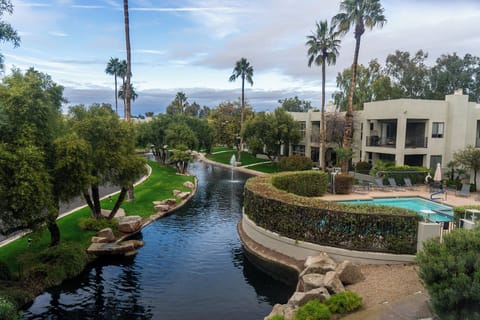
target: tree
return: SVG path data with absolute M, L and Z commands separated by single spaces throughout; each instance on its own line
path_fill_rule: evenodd
M 115 98 L 115 111 L 118 115 L 118 99 L 117 80 L 118 75 L 119 77 L 120 66 L 120 62 L 118 58 L 115 58 L 111 57 L 109 61 L 105 70 L 106 73 L 114 76 Z
M 186 109 L 188 105 L 187 100 L 188 99 L 185 93 L 181 91 L 179 93 L 178 91 L 174 99 L 167 108 L 166 110 L 167 114 L 173 115 L 186 113 L 185 112 L 185 108 Z
M 316 31 L 307 37 L 308 41 L 305 43 L 308 47 L 307 53 L 309 57 L 308 62 L 308 66 L 311 67 L 312 63 L 322 67 L 322 97 L 320 138 L 321 142 L 320 162 L 324 171 L 326 171 L 325 157 L 326 147 L 326 138 L 325 128 L 326 124 L 325 119 L 325 93 L 326 71 L 326 64 L 330 65 L 336 63 L 336 58 L 339 53 L 338 50 L 340 43 L 333 29 L 328 27 L 327 21 L 316 22 Z
M 360 47 L 361 37 L 365 31 L 365 27 L 372 29 L 376 26 L 382 27 L 387 20 L 383 14 L 384 10 L 381 5 L 380 0 L 343 0 L 340 4 L 340 12 L 332 18 L 332 24 L 338 28 L 339 33 L 345 35 L 353 25 L 355 28 L 354 34 L 355 38 L 355 48 L 352 69 L 352 75 L 348 99 L 343 146 L 345 148 L 351 148 L 351 142 L 353 135 L 353 97 L 357 71 L 358 59 Z M 345 173 L 347 169 L 347 163 L 342 164 L 342 169 Z
M 245 122 L 242 134 L 248 146 L 249 150 L 252 154 L 264 154 L 273 162 L 280 154 L 281 146 L 288 146 L 291 144 L 296 144 L 301 138 L 299 123 L 293 119 L 283 108 L 278 108 L 272 113 L 262 112 L 255 114 L 255 116 Z
M 213 140 L 215 144 L 231 147 L 238 145 L 237 139 L 240 129 L 241 107 L 237 101 L 233 102 L 227 101 L 221 103 L 215 108 L 210 111 L 210 114 L 208 119 L 210 124 L 213 129 Z M 247 108 L 246 111 L 248 116 L 249 108 Z
M 462 166 L 467 170 L 472 170 L 474 173 L 474 182 L 476 187 L 477 179 L 477 173 L 480 169 L 480 149 L 474 147 L 470 145 L 465 148 L 465 149 L 458 151 L 453 154 L 453 157 L 456 162 Z
M 309 101 L 304 100 L 300 100 L 296 95 L 294 98 L 286 98 L 282 100 L 278 100 L 278 101 L 281 105 L 280 107 L 284 109 L 285 111 L 290 112 L 308 112 L 308 110 L 312 109 L 311 102 Z
M 135 154 L 135 135 L 132 125 L 128 122 L 121 121 L 111 109 L 95 103 L 88 108 L 82 105 L 70 107 L 70 127 L 73 133 L 88 144 L 91 151 L 84 160 L 89 162 L 83 174 L 90 182 L 89 186 L 91 193 L 84 189 L 83 195 L 95 218 L 102 218 L 101 211 L 99 189 L 100 185 L 110 184 L 121 187 L 120 194 L 108 218 L 112 219 L 124 199 L 128 189 L 139 176 L 145 173 L 145 159 Z
M 193 150 L 197 149 L 198 145 L 198 139 L 194 131 L 190 128 L 186 122 L 182 121 L 172 121 L 169 125 L 165 131 L 165 138 L 167 143 L 169 147 L 177 149 L 184 149 L 182 148 Z
M 131 75 L 131 49 L 130 44 L 129 21 L 128 0 L 123 0 L 124 8 L 124 21 L 125 33 L 126 55 L 127 56 L 126 63 L 126 71 L 125 94 L 125 108 L 126 120 L 130 122 L 131 114 L 131 85 L 130 81 Z
M 199 116 L 200 106 L 198 103 L 194 102 L 191 104 L 187 104 L 185 107 L 184 111 L 185 115 L 191 116 L 193 117 L 197 117 Z
M 131 101 L 135 102 L 134 101 L 138 98 L 138 95 L 134 88 L 132 84 L 130 84 L 130 93 Z M 126 91 L 125 88 L 126 84 L 124 84 L 121 89 L 120 89 L 118 93 L 118 97 L 119 97 L 125 101 L 126 100 L 126 96 L 125 95 Z
M 230 82 L 234 82 L 236 79 L 241 78 L 242 82 L 241 105 L 240 133 L 243 127 L 243 123 L 245 119 L 245 101 L 244 94 L 245 80 L 253 86 L 253 68 L 247 60 L 247 59 L 242 57 L 239 61 L 237 61 L 232 73 L 229 79 Z M 241 161 L 241 154 L 243 143 L 243 138 L 240 134 L 240 141 L 238 146 L 238 150 L 237 161 Z
M 13 43 L 14 47 L 18 47 L 20 44 L 20 38 L 17 33 L 17 31 L 13 29 L 11 25 L 1 20 L 0 21 L 0 42 L 9 42 Z M 13 6 L 10 0 L 0 0 L 0 19 L 4 13 L 13 14 Z M 0 65 L 3 70 L 3 55 L 0 54 Z

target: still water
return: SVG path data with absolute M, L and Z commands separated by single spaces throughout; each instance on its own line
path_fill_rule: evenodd
M 285 303 L 294 290 L 258 270 L 246 260 L 236 229 L 241 213 L 244 183 L 248 175 L 203 163 L 196 162 L 191 165 L 190 172 L 196 175 L 199 183 L 197 193 L 190 202 L 170 216 L 156 221 L 141 231 L 145 245 L 134 258 L 103 261 L 98 261 L 79 276 L 39 295 L 23 315 L 24 319 L 159 319 L 171 320 L 261 319 L 268 314 L 275 303 Z

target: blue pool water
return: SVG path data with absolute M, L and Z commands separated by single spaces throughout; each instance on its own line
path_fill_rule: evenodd
M 421 211 L 429 210 L 435 212 L 428 214 L 429 220 L 433 222 L 449 222 L 453 220 L 453 211 L 452 207 L 441 204 L 418 197 L 404 197 L 402 198 L 375 198 L 371 200 L 359 200 L 341 201 L 341 203 L 354 204 L 364 204 L 381 205 L 397 207 L 403 208 L 415 211 L 421 215 L 425 217 L 426 213 Z

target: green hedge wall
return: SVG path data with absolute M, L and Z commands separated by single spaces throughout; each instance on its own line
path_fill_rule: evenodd
M 328 175 L 322 171 L 303 171 L 301 172 L 288 172 L 276 174 L 272 178 L 272 184 L 277 188 L 301 196 L 312 197 L 321 196 L 325 194 L 328 182 Z
M 245 186 L 244 212 L 259 226 L 289 238 L 312 243 L 355 250 L 370 251 L 403 254 L 415 254 L 417 241 L 418 222 L 422 218 L 415 212 L 393 207 L 370 205 L 353 205 L 327 201 L 316 198 L 303 197 L 275 188 L 272 183 L 275 176 L 260 176 L 248 180 Z

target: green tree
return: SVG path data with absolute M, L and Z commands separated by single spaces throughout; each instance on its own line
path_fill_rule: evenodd
M 278 101 L 281 105 L 280 107 L 284 109 L 285 111 L 290 112 L 308 112 L 308 110 L 312 109 L 311 102 L 309 101 L 304 100 L 300 100 L 296 95 L 294 98 L 286 98 L 282 100 L 278 100 Z
M 185 148 L 181 146 L 180 149 L 174 149 L 171 156 L 169 160 L 174 163 L 178 173 L 183 174 L 187 171 L 188 165 L 191 160 L 192 160 L 192 156 L 183 149 Z
M 117 79 L 118 75 L 119 77 L 120 65 L 120 59 L 111 57 L 109 61 L 105 70 L 106 74 L 113 75 L 114 77 L 114 85 L 115 95 L 114 93 L 115 101 L 115 111 L 118 115 L 118 98 Z
M 210 111 L 209 120 L 210 125 L 213 129 L 213 140 L 215 144 L 228 146 L 229 147 L 234 147 L 237 143 L 237 138 L 240 131 L 240 121 L 241 107 L 235 102 L 226 101 L 221 103 L 215 108 Z
M 320 160 L 324 171 L 326 171 L 325 155 L 326 149 L 326 134 L 325 129 L 326 125 L 325 114 L 325 94 L 326 72 L 326 65 L 335 64 L 337 55 L 339 54 L 338 49 L 340 45 L 340 40 L 337 39 L 337 35 L 333 29 L 328 27 L 328 22 L 325 20 L 316 23 L 316 30 L 311 35 L 307 36 L 308 41 L 305 43 L 308 47 L 307 53 L 309 57 L 308 62 L 308 66 L 311 67 L 312 63 L 322 67 L 322 95 L 321 118 L 320 138 L 321 144 Z
M 185 93 L 181 91 L 178 91 L 174 99 L 166 109 L 167 114 L 174 115 L 180 114 L 184 114 L 186 109 L 188 105 L 187 99 L 188 99 Z
M 13 6 L 10 0 L 0 0 L 0 41 L 3 42 L 9 42 L 13 43 L 14 47 L 18 47 L 20 44 L 20 38 L 18 35 L 16 30 L 14 30 L 12 26 L 4 21 L 1 20 L 2 16 L 6 13 L 11 15 L 13 12 Z M 0 54 L 0 65 L 3 70 L 3 55 Z
M 249 150 L 252 154 L 264 154 L 273 162 L 280 154 L 282 144 L 285 146 L 298 143 L 301 137 L 299 125 L 283 108 L 278 108 L 272 113 L 262 112 L 255 114 L 255 116 L 245 122 L 242 134 L 248 146 Z
M 91 163 L 86 168 L 92 171 L 83 173 L 84 177 L 89 177 L 91 194 L 85 189 L 83 195 L 95 218 L 101 218 L 99 186 L 107 184 L 112 184 L 121 188 L 120 194 L 108 218 L 112 219 L 124 199 L 128 189 L 139 176 L 145 173 L 145 159 L 135 154 L 135 137 L 133 126 L 128 122 L 121 121 L 111 109 L 101 105 L 95 104 L 87 108 L 81 104 L 70 108 L 70 126 L 75 134 L 89 144 L 90 157 L 83 159 Z
M 165 138 L 167 143 L 169 147 L 176 149 L 182 149 L 183 146 L 187 149 L 193 150 L 197 149 L 199 144 L 198 139 L 194 131 L 190 128 L 186 122 L 182 121 L 176 121 L 170 123 L 168 127 L 165 131 Z
M 245 99 L 244 95 L 245 87 L 245 81 L 246 81 L 253 86 L 253 68 L 247 60 L 247 59 L 242 57 L 239 61 L 237 61 L 232 73 L 229 79 L 230 82 L 234 82 L 236 79 L 240 78 L 242 81 L 241 104 L 240 132 L 241 132 L 245 118 Z M 240 134 L 240 141 L 238 147 L 237 161 L 241 161 L 241 153 L 243 146 L 243 138 Z
M 465 148 L 465 149 L 455 152 L 453 156 L 455 161 L 465 169 L 470 170 L 474 172 L 474 182 L 476 187 L 477 179 L 477 173 L 480 169 L 480 149 L 474 147 L 470 145 Z
M 353 135 L 353 97 L 356 78 L 359 52 L 360 48 L 361 38 L 365 31 L 365 27 L 372 29 L 376 26 L 382 27 L 386 20 L 383 7 L 381 5 L 380 0 L 343 0 L 340 4 L 340 12 L 332 18 L 332 25 L 336 26 L 340 34 L 346 34 L 353 25 L 354 29 L 355 42 L 355 48 L 352 69 L 352 75 L 348 99 L 348 103 L 346 115 L 344 139 L 343 144 L 343 148 L 351 148 L 351 142 Z M 342 169 L 345 173 L 347 169 L 347 164 L 342 164 Z
M 125 93 L 126 93 L 125 86 L 127 84 L 123 84 L 121 88 L 118 92 L 118 97 L 125 101 L 126 98 Z M 138 97 L 138 95 L 134 88 L 132 84 L 130 84 L 130 91 L 131 101 L 134 102 Z
M 185 107 L 184 111 L 185 115 L 191 116 L 194 117 L 198 117 L 199 115 L 200 109 L 201 109 L 199 104 L 195 102 L 191 103 L 193 104 L 187 104 Z

